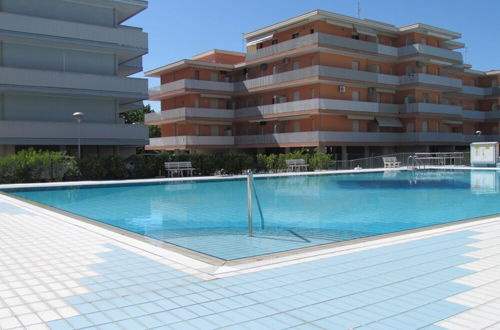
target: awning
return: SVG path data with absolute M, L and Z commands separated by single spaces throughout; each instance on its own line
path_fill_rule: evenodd
M 462 125 L 463 123 L 462 121 L 458 120 L 443 120 L 442 122 L 443 124 L 454 125 Z
M 200 96 L 205 98 L 209 98 L 224 99 L 231 99 L 231 96 L 227 95 L 211 94 L 201 94 Z
M 374 116 L 362 115 L 348 115 L 347 118 L 351 120 L 374 120 Z
M 360 26 L 355 26 L 355 28 L 358 33 L 368 35 L 373 37 L 377 37 L 377 32 L 374 30 Z
M 382 127 L 403 127 L 403 125 L 399 118 L 389 117 L 376 117 L 376 120 L 379 126 Z
M 267 35 L 258 39 L 249 42 L 248 41 L 246 45 L 247 47 L 250 46 L 255 45 L 262 42 L 272 39 L 274 35 L 274 32 L 273 34 Z

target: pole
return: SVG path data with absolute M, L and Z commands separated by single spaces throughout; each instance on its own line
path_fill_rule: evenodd
M 81 159 L 81 122 L 82 121 L 78 120 L 78 159 Z
M 252 172 L 249 168 L 249 170 L 247 170 L 247 196 L 248 216 L 248 235 L 249 237 L 253 237 L 253 231 L 252 210 L 252 184 L 251 180 Z

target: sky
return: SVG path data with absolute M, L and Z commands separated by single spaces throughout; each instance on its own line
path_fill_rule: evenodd
M 248 1 L 234 0 L 149 0 L 149 8 L 124 23 L 124 24 L 143 28 L 149 35 L 149 53 L 143 57 L 144 72 L 215 48 L 236 51 L 244 51 L 243 34 L 316 9 L 320 9 L 350 16 L 358 17 L 358 2 L 360 10 L 360 18 L 366 18 L 392 24 L 399 27 L 416 23 L 425 23 L 461 33 L 463 38 L 457 40 L 466 44 L 466 49 L 462 49 L 465 61 L 475 69 L 486 71 L 500 68 L 500 0 L 335 0 L 309 0 L 305 1 L 287 0 L 254 0 Z M 160 85 L 159 78 L 149 78 L 149 87 Z M 151 105 L 156 111 L 160 111 L 158 102 L 145 102 Z M 143 77 L 143 73 L 138 73 L 134 77 Z

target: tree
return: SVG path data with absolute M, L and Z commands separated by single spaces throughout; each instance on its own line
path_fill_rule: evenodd
M 126 124 L 144 124 L 145 114 L 149 113 L 153 113 L 154 111 L 149 104 L 142 107 L 144 108 L 122 113 L 120 116 L 124 119 Z M 152 138 L 161 136 L 159 127 L 156 125 L 149 125 L 149 137 Z

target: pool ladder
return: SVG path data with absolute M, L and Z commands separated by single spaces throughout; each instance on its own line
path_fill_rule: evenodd
M 259 212 L 261 220 L 261 229 L 264 229 L 264 219 L 262 210 L 260 202 L 257 193 L 255 189 L 255 184 L 252 170 L 248 168 L 247 173 L 247 197 L 248 219 L 248 236 L 253 238 L 253 210 L 252 195 L 255 195 L 255 198 Z
M 425 169 L 425 164 L 418 158 L 414 155 L 410 155 L 407 161 L 409 171 L 410 170 L 417 170 L 422 168 Z

